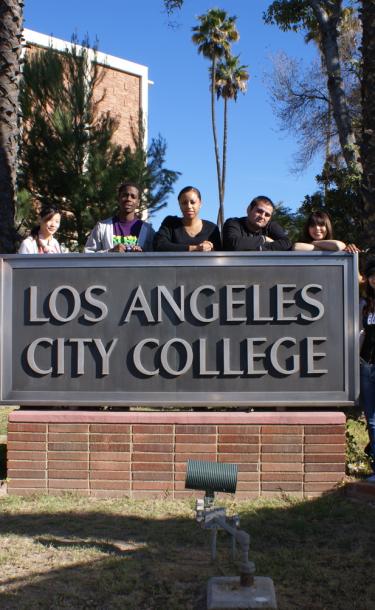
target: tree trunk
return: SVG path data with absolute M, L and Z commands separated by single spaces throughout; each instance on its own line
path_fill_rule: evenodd
M 219 211 L 218 220 L 218 224 L 221 232 L 222 232 L 224 221 L 224 207 L 225 189 L 226 177 L 227 155 L 227 145 L 228 123 L 228 101 L 227 97 L 224 97 L 224 114 L 223 137 L 222 167 L 221 186 L 221 203 Z
M 352 127 L 343 81 L 342 77 L 338 41 L 338 25 L 341 12 L 342 4 L 341 0 L 330 2 L 331 6 L 331 12 L 329 15 L 323 6 L 328 3 L 321 0 L 308 0 L 318 22 L 321 35 L 321 47 L 325 62 L 327 74 L 327 83 L 333 114 L 338 131 L 340 144 L 344 158 L 348 167 L 360 173 L 361 165 L 358 156 L 359 154 L 357 148 L 355 135 Z
M 15 231 L 14 223 L 17 149 L 18 145 L 18 98 L 20 67 L 20 58 L 22 31 L 22 14 L 23 2 L 18 0 L 0 0 L 0 252 L 14 252 Z
M 211 109 L 212 127 L 214 142 L 215 154 L 217 173 L 218 184 L 219 200 L 219 212 L 218 217 L 220 217 L 222 208 L 222 197 L 221 174 L 220 154 L 219 152 L 217 132 L 216 125 L 215 102 L 216 86 L 216 58 L 214 57 L 212 61 L 211 72 Z
M 363 0 L 361 13 L 363 30 L 362 41 L 363 74 L 362 81 L 362 139 L 361 154 L 363 170 L 361 190 L 364 220 L 364 240 L 367 246 L 370 247 L 375 245 L 375 0 Z

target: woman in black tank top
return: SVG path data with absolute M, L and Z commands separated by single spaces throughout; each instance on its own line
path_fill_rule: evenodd
M 368 480 L 375 482 L 375 258 L 367 262 L 365 273 L 365 288 L 366 292 L 365 297 L 361 302 L 361 312 L 364 338 L 361 349 L 361 363 L 360 372 L 361 394 L 360 401 L 365 414 L 367 423 L 369 438 L 368 452 L 370 457 L 373 473 Z

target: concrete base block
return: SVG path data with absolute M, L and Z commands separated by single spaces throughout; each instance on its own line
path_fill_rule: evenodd
M 250 587 L 240 587 L 240 577 L 213 577 L 208 581 L 207 590 L 207 610 L 234 610 L 260 608 L 264 610 L 273 609 L 277 609 L 276 597 L 272 578 L 259 576 L 254 578 L 254 585 Z

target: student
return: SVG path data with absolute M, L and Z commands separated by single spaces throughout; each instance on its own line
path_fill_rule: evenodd
M 274 211 L 274 204 L 268 197 L 261 195 L 252 200 L 247 209 L 247 216 L 239 218 L 229 218 L 225 223 L 223 229 L 223 244 L 224 250 L 231 251 L 281 251 L 290 250 L 292 245 L 284 229 L 276 222 L 271 219 Z
M 202 204 L 200 191 L 196 188 L 191 186 L 187 186 L 181 190 L 178 196 L 178 200 L 182 217 L 172 216 L 167 216 L 155 236 L 154 243 L 154 250 L 158 251 L 191 252 L 209 252 L 215 250 L 221 250 L 221 242 L 219 229 L 214 223 L 200 218 L 199 214 Z
M 360 251 L 353 243 L 347 245 L 343 242 L 333 238 L 333 232 L 332 223 L 330 217 L 326 212 L 318 210 L 310 214 L 307 219 L 303 228 L 302 237 L 302 241 L 298 242 L 293 245 L 293 250 L 298 251 L 344 251 L 352 253 Z
M 136 215 L 136 211 L 139 206 L 140 200 L 140 192 L 137 185 L 127 182 L 120 185 L 118 189 L 118 214 L 112 217 L 98 222 L 95 226 L 87 240 L 84 251 L 85 253 L 106 252 L 139 252 L 152 250 L 152 245 L 154 232 L 150 224 L 139 219 Z
M 62 253 L 61 246 L 54 236 L 60 226 L 61 218 L 61 214 L 58 208 L 53 205 L 44 205 L 41 210 L 39 217 L 40 219 L 39 224 L 32 228 L 30 235 L 25 239 L 22 242 L 18 251 L 19 254 L 51 254 Z
M 360 367 L 360 403 L 364 411 L 367 423 L 369 439 L 369 444 L 367 448 L 371 463 L 373 474 L 367 479 L 375 483 L 375 259 L 371 259 L 367 264 L 364 272 L 365 282 L 365 298 L 361 300 L 361 313 L 360 311 L 362 325 L 361 338 L 362 342 L 360 356 L 361 354 Z

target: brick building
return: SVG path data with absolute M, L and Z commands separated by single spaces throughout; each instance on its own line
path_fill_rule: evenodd
M 145 146 L 147 142 L 148 92 L 148 87 L 151 83 L 148 79 L 148 67 L 117 57 L 109 55 L 99 51 L 95 54 L 89 49 L 89 58 L 102 66 L 103 72 L 102 78 L 96 92 L 97 99 L 103 98 L 98 105 L 98 110 L 104 112 L 110 111 L 111 116 L 119 120 L 119 126 L 114 136 L 115 142 L 123 146 L 129 145 L 133 146 L 132 130 L 138 125 L 139 116 L 143 116 L 145 127 Z M 25 29 L 24 34 L 26 54 L 34 49 L 41 49 L 49 47 L 62 51 L 71 47 L 71 43 L 63 40 L 27 29 Z

